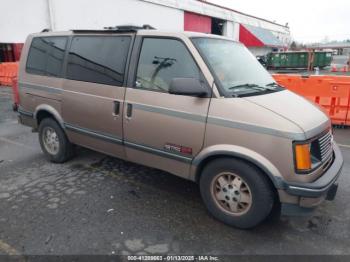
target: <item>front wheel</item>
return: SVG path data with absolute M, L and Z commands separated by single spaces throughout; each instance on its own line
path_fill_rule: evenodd
M 264 220 L 270 213 L 274 204 L 274 193 L 271 185 L 263 173 L 254 166 L 244 161 L 231 158 L 222 158 L 210 162 L 204 169 L 201 175 L 200 182 L 200 191 L 205 204 L 210 213 L 216 218 L 229 225 L 244 229 L 246 229 L 254 227 Z
M 47 158 L 52 162 L 57 163 L 62 163 L 70 159 L 73 155 L 73 145 L 70 143 L 63 130 L 60 126 L 54 119 L 50 118 L 45 118 L 40 122 L 39 129 L 39 140 L 42 150 Z

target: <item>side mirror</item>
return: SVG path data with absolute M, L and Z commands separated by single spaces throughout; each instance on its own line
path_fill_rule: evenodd
M 173 78 L 170 84 L 169 93 L 172 94 L 189 96 L 204 97 L 208 95 L 208 91 L 207 88 L 203 87 L 199 80 L 194 78 Z

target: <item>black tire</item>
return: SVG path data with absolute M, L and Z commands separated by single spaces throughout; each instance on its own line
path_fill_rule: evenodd
M 202 198 L 208 210 L 214 217 L 228 225 L 243 229 L 248 229 L 256 226 L 268 217 L 274 205 L 275 199 L 275 194 L 272 186 L 270 182 L 262 172 L 254 166 L 244 161 L 232 158 L 221 158 L 208 163 L 203 170 L 200 179 L 200 190 Z M 215 192 L 221 192 L 222 189 L 213 189 L 215 184 L 216 179 L 219 175 L 227 172 L 232 173 L 247 185 L 249 189 L 249 195 L 251 200 L 249 206 L 243 214 L 231 213 L 223 207 L 227 202 L 221 200 L 222 206 L 220 206 L 220 200 L 216 200 L 214 190 L 218 190 Z M 230 193 L 222 193 L 226 195 Z
M 74 153 L 73 146 L 69 141 L 66 135 L 61 127 L 54 119 L 50 118 L 44 118 L 40 123 L 38 132 L 39 134 L 39 140 L 41 148 L 45 155 L 48 160 L 55 163 L 63 163 L 73 157 Z M 58 139 L 58 144 L 59 144 L 57 153 L 52 153 L 48 151 L 44 144 L 44 130 L 48 128 L 54 130 L 57 135 Z

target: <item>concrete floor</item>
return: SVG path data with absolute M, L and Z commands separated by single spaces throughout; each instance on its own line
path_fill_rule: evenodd
M 225 225 L 214 219 L 208 214 L 201 200 L 197 185 L 163 172 L 126 162 L 84 149 L 79 149 L 76 158 L 64 164 L 53 164 L 46 161 L 40 149 L 36 133 L 31 133 L 30 128 L 17 124 L 16 114 L 11 111 L 11 95 L 8 89 L 0 87 L 0 254 L 138 254 L 210 254 L 214 255 L 235 254 L 350 254 L 350 146 L 350 130 L 336 130 L 336 140 L 343 144 L 341 148 L 345 161 L 343 173 L 340 179 L 340 187 L 335 201 L 322 204 L 312 215 L 305 217 L 291 217 L 271 218 L 259 227 L 248 231 L 239 230 Z

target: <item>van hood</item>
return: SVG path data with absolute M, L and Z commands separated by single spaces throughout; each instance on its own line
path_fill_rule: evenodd
M 242 98 L 248 101 L 273 112 L 286 119 L 292 122 L 305 132 L 306 140 L 317 135 L 326 129 L 331 127 L 331 123 L 329 117 L 317 105 L 294 93 L 288 90 L 285 90 L 277 92 L 263 95 Z

